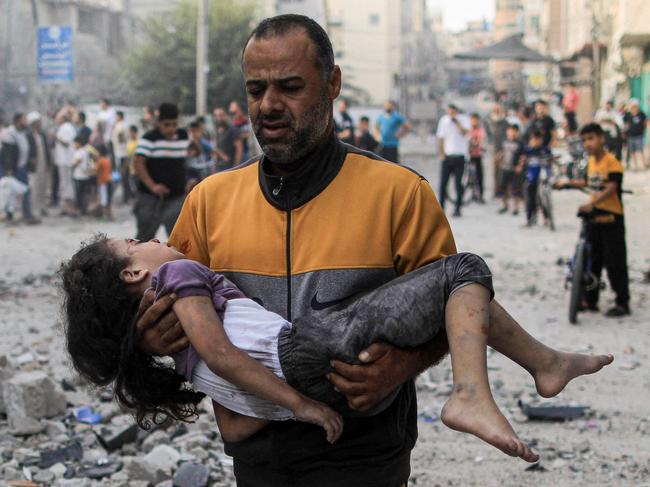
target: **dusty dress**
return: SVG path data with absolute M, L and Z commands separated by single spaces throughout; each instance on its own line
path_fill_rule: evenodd
M 453 292 L 468 284 L 477 283 L 487 287 L 493 296 L 491 273 L 485 262 L 474 254 L 462 253 L 443 258 L 402 276 L 376 289 L 296 319 L 291 323 L 243 295 L 240 290 L 223 276 L 196 262 L 189 260 L 179 260 L 166 263 L 153 275 L 152 284 L 157 297 L 173 292 L 179 297 L 206 296 L 211 298 L 216 311 L 232 344 L 247 353 L 293 387 L 312 398 L 327 403 L 340 410 L 346 410 L 345 399 L 333 389 L 325 375 L 331 371 L 330 362 L 334 358 L 350 363 L 358 363 L 357 354 L 370 344 L 382 342 L 401 347 L 414 347 L 430 341 L 443 329 L 446 303 Z M 290 411 L 230 383 L 212 372 L 191 345 L 174 356 L 176 370 L 193 383 L 194 387 L 228 409 L 244 415 L 272 420 L 285 420 L 293 417 Z M 389 404 L 390 397 L 372 412 L 376 413 Z

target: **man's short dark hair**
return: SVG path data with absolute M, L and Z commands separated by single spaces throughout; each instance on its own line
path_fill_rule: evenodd
M 589 123 L 585 125 L 580 129 L 580 136 L 582 136 L 588 134 L 594 134 L 598 136 L 604 136 L 605 133 L 603 129 L 600 124 L 596 123 Z
M 16 112 L 13 117 L 13 123 L 15 124 L 23 118 L 24 114 L 21 112 Z
M 540 104 L 544 106 L 548 106 L 548 104 L 545 100 L 541 99 L 539 99 L 534 103 L 536 104 Z
M 137 133 L 138 131 L 138 127 L 135 125 L 130 125 L 129 127 L 129 131 Z
M 124 117 L 124 112 L 122 111 L 116 111 L 116 115 L 123 119 Z
M 543 133 L 539 130 L 533 130 L 530 135 L 530 138 L 542 139 L 544 138 Z
M 475 112 L 470 114 L 470 118 L 480 119 L 480 115 L 477 113 Z
M 79 114 L 78 115 L 79 119 L 82 123 L 85 123 L 86 119 L 86 115 L 85 112 L 81 111 L 77 113 Z
M 201 124 L 196 119 L 189 124 L 189 129 L 193 129 L 200 128 Z
M 451 110 L 459 111 L 459 108 L 454 104 L 449 104 L 448 107 L 448 109 L 453 109 Z
M 520 130 L 520 127 L 516 124 L 512 124 L 508 125 L 507 129 L 510 129 L 518 131 Z
M 108 98 L 102 98 L 101 97 L 100 102 L 104 102 L 105 104 L 109 105 L 111 104 Z
M 360 122 L 364 122 L 369 123 L 369 117 L 365 116 L 361 116 L 363 117 L 360 117 Z
M 328 79 L 334 68 L 334 55 L 331 42 L 326 32 L 317 22 L 310 18 L 302 15 L 294 14 L 286 14 L 265 19 L 260 22 L 251 33 L 245 43 L 242 53 L 242 62 L 243 60 L 243 53 L 251 39 L 265 39 L 284 35 L 292 31 L 300 28 L 304 29 L 315 47 L 316 53 L 316 66 L 321 73 L 321 78 L 324 80 Z
M 158 108 L 158 120 L 169 120 L 178 119 L 179 115 L 179 111 L 178 107 L 174 104 L 170 103 L 162 103 Z

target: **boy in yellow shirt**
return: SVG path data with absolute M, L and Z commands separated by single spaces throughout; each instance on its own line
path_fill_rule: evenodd
M 589 155 L 586 180 L 573 180 L 563 186 L 588 187 L 592 196 L 590 202 L 579 206 L 579 212 L 592 214 L 589 220 L 588 239 L 591 245 L 592 272 L 600 280 L 602 268 L 606 269 L 611 286 L 616 295 L 616 305 L 605 313 L 609 317 L 618 317 L 629 315 L 629 285 L 626 250 L 624 216 L 622 197 L 622 184 L 624 168 L 617 158 L 605 149 L 605 133 L 598 123 L 590 123 L 581 128 L 580 134 L 584 148 Z M 594 311 L 598 311 L 599 285 L 585 292 L 585 308 Z

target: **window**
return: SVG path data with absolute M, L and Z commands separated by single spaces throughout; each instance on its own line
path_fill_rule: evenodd
M 373 26 L 378 26 L 380 23 L 380 15 L 378 14 L 370 14 L 369 17 L 369 24 Z
M 78 31 L 81 33 L 94 35 L 96 36 L 101 35 L 102 25 L 102 12 L 96 9 L 80 9 L 78 11 Z

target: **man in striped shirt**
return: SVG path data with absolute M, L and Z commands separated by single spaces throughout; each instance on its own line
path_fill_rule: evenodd
M 176 105 L 165 103 L 160 105 L 156 128 L 145 133 L 140 140 L 135 153 L 134 164 L 138 180 L 135 212 L 137 224 L 137 239 L 144 241 L 154 238 L 161 224 L 166 230 L 170 234 L 182 207 L 186 191 L 186 171 L 185 164 L 191 142 L 187 132 L 183 129 L 178 128 L 178 109 Z

